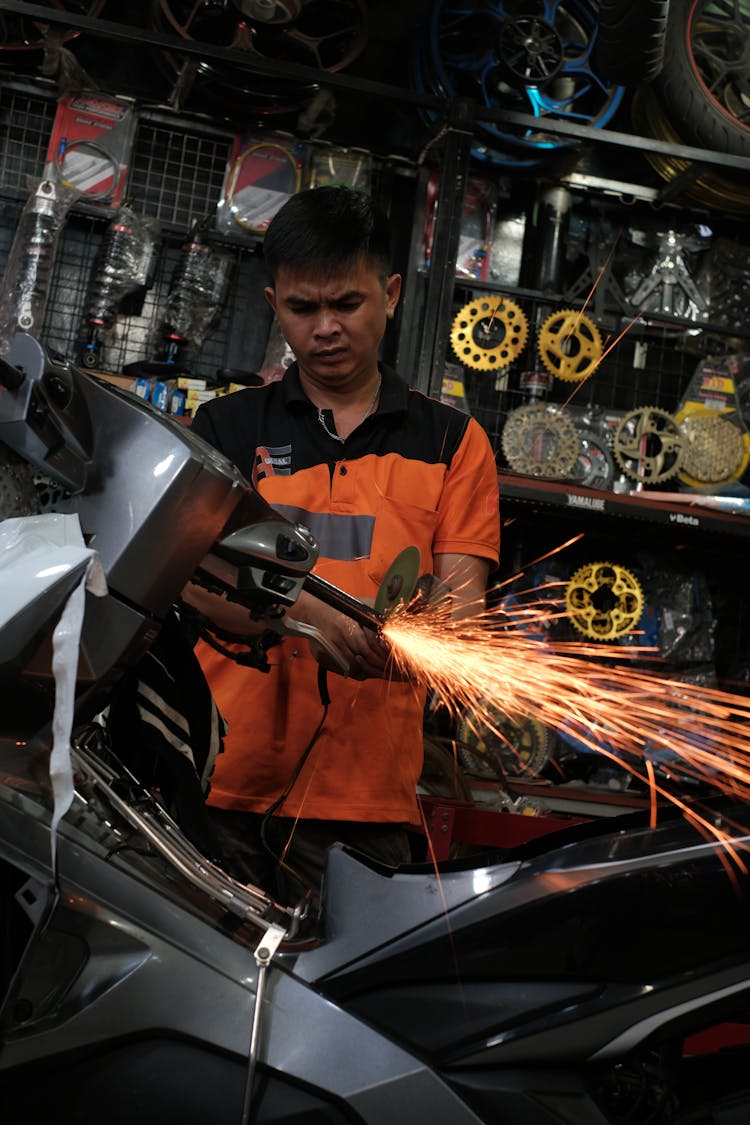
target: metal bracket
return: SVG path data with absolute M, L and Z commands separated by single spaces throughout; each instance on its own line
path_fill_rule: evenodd
M 685 319 L 706 319 L 708 308 L 707 303 L 690 275 L 682 252 L 683 248 L 682 241 L 676 231 L 669 230 L 660 236 L 658 254 L 649 275 L 645 277 L 634 293 L 630 296 L 630 303 L 635 307 L 641 307 L 648 297 L 659 293 L 660 297 L 659 311 L 671 315 L 675 315 L 674 296 L 676 289 L 681 289 L 688 299 L 688 304 Z
M 267 929 L 254 951 L 254 958 L 258 969 L 254 1010 L 253 1015 L 242 1117 L 242 1125 L 246 1125 L 250 1120 L 250 1114 L 255 1073 L 259 1052 L 262 1016 L 267 970 L 273 957 L 287 934 L 286 930 L 272 923 Z

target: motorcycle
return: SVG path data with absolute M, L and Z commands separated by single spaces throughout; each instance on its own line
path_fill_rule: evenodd
M 390 870 L 341 845 L 330 850 L 316 927 L 302 927 L 306 904 L 285 905 L 229 876 L 201 846 L 200 831 L 185 830 L 163 791 L 114 748 L 101 721 L 119 686 L 169 632 L 170 615 L 186 582 L 195 576 L 237 598 L 276 633 L 303 587 L 374 629 L 379 615 L 313 574 L 318 547 L 308 531 L 275 514 L 221 455 L 153 407 L 50 354 L 31 336 L 17 336 L 0 368 L 0 439 L 14 459 L 61 483 L 70 509 L 55 517 L 21 516 L 0 523 L 10 561 L 0 576 L 0 671 L 4 716 L 0 741 L 0 1098 L 7 1120 L 202 1125 L 331 1123 L 467 1125 L 724 1125 L 749 1119 L 750 897 L 744 856 L 750 843 L 750 809 L 717 792 L 702 802 L 727 844 L 703 837 L 675 807 L 660 810 L 656 823 L 640 812 L 573 825 L 516 847 Z M 209 760 L 191 763 L 195 777 L 211 767 Z

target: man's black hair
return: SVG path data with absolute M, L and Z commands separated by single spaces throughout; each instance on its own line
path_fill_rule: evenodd
M 385 216 L 366 193 L 339 186 L 324 186 L 304 190 L 292 195 L 273 218 L 264 236 L 263 253 L 268 272 L 274 280 L 280 267 L 299 269 L 313 268 L 325 274 L 332 274 L 349 267 L 363 259 L 386 276 L 390 273 L 391 252 L 389 226 Z

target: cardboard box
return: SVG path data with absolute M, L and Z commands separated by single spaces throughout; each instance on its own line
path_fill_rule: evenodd
M 177 388 L 184 391 L 207 390 L 207 383 L 205 379 L 185 376 L 179 376 L 177 379 Z

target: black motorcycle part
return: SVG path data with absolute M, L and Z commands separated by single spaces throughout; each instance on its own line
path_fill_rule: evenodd
M 320 88 L 313 82 L 288 81 L 252 72 L 252 57 L 309 66 L 314 69 L 335 72 L 347 68 L 362 52 L 368 39 L 368 11 L 364 0 L 306 0 L 301 5 L 289 4 L 289 19 L 267 21 L 257 16 L 263 9 L 280 11 L 283 6 L 265 3 L 208 2 L 195 4 L 192 0 L 150 0 L 149 20 L 153 29 L 189 42 L 206 43 L 247 53 L 248 67 L 206 59 L 196 62 L 182 58 L 178 52 L 160 51 L 157 65 L 174 83 L 169 102 L 198 105 L 203 113 L 210 109 L 215 113 L 257 123 L 258 116 L 278 118 L 308 105 Z
M 716 3 L 709 0 L 670 0 L 667 30 L 667 50 L 661 72 L 654 89 L 684 141 L 712 150 L 742 156 L 750 156 L 750 80 L 747 62 L 750 39 L 750 15 L 742 5 L 726 2 Z
M 596 128 L 607 126 L 623 100 L 624 89 L 599 74 L 593 59 L 598 32 L 598 3 L 594 0 L 549 0 L 544 4 L 520 3 L 516 0 L 496 0 L 470 4 L 441 0 L 426 7 L 423 25 L 412 58 L 412 83 L 417 90 L 445 98 L 464 96 L 490 108 L 516 110 L 535 115 L 542 123 L 545 117 L 584 120 Z M 571 145 L 569 141 L 534 130 L 514 130 L 497 123 L 483 122 L 480 113 L 473 155 L 478 161 L 501 165 L 532 167 Z M 438 125 L 427 113 L 428 125 Z
M 93 1125 L 104 1120 L 110 1125 L 166 1125 L 173 1122 L 183 1125 L 240 1125 L 247 1068 L 244 1063 L 207 1049 L 203 1045 L 175 1040 L 165 1035 L 131 1042 L 106 1042 L 98 1052 L 64 1056 L 18 1069 L 10 1078 L 0 1079 L 0 1096 L 6 1121 L 63 1122 L 67 1125 Z M 333 1103 L 280 1077 L 258 1070 L 250 1120 L 255 1125 L 300 1125 L 308 1122 L 323 1125 L 355 1125 L 360 1117 L 344 1113 Z
M 655 995 L 674 994 L 674 1017 L 680 1017 L 681 991 L 696 972 L 710 964 L 734 978 L 730 999 L 722 1001 L 745 1010 L 750 1000 L 750 985 L 737 975 L 743 960 L 746 929 L 750 915 L 748 877 L 728 878 L 715 854 L 671 869 L 645 868 L 618 880 L 617 894 L 607 879 L 571 889 L 564 895 L 506 910 L 500 919 L 486 912 L 477 900 L 452 912 L 450 933 L 440 918 L 363 965 L 349 964 L 320 984 L 329 997 L 444 1069 L 490 1066 L 501 1058 L 507 1064 L 563 1066 L 570 1057 L 585 1058 L 597 1050 L 595 1027 L 602 1018 L 616 1023 L 637 999 L 646 980 Z M 461 981 L 456 981 L 455 964 L 461 965 Z M 680 1035 L 694 1030 L 680 1023 Z M 546 984 L 539 988 L 540 966 Z M 614 848 L 628 844 L 623 836 Z M 649 938 L 658 932 L 658 944 Z
M 594 50 L 594 67 L 598 74 L 617 85 L 632 87 L 654 80 L 661 71 L 664 62 L 668 15 L 670 0 L 602 0 L 598 16 L 599 29 Z

